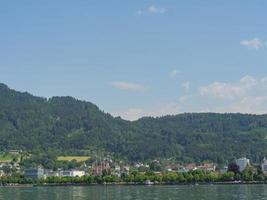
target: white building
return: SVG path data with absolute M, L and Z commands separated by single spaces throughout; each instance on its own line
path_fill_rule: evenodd
M 72 177 L 77 177 L 75 176 L 81 177 L 85 175 L 85 171 L 76 170 L 72 170 L 72 175 L 71 173 Z
M 266 176 L 267 174 L 267 162 L 266 158 L 264 158 L 261 166 L 262 171 Z
M 239 167 L 239 171 L 242 172 L 246 167 L 250 165 L 250 163 L 249 159 L 248 159 L 244 157 L 245 158 L 240 158 L 236 160 L 236 165 L 240 166 Z
M 85 175 L 85 171 L 75 170 L 63 170 L 65 171 L 60 171 L 59 174 L 59 176 L 66 177 L 81 177 Z

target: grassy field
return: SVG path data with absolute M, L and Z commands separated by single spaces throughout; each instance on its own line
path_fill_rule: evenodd
M 58 159 L 56 160 L 61 161 L 68 161 L 77 160 L 75 161 L 80 162 L 88 160 L 90 157 L 88 156 L 60 156 L 56 158 Z
M 11 155 L 7 154 L 0 154 L 0 162 L 11 162 L 13 158 Z

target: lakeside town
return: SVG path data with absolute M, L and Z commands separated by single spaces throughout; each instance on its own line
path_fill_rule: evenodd
M 15 150 L 11 150 L 2 155 L 2 160 L 0 162 L 0 185 L 25 184 L 89 184 L 96 183 L 94 184 L 116 183 L 145 184 L 149 185 L 156 184 L 194 183 L 217 182 L 232 182 L 237 183 L 244 182 L 265 182 L 267 179 L 267 161 L 264 157 L 260 165 L 256 165 L 250 162 L 249 158 L 239 158 L 225 166 L 218 166 L 214 163 L 210 162 L 181 164 L 173 161 L 165 162 L 157 160 L 152 160 L 148 162 L 138 162 L 129 164 L 121 161 L 116 161 L 108 157 L 103 157 L 98 160 L 92 160 L 90 157 L 80 156 L 73 157 L 69 156 L 67 161 L 66 157 L 61 157 L 61 159 L 65 159 L 64 163 L 73 162 L 77 164 L 73 167 L 52 169 L 48 169 L 40 165 L 33 167 L 25 168 L 21 163 L 20 157 L 21 151 Z M 11 159 L 13 156 L 12 160 L 3 159 L 7 154 Z M 75 161 L 80 159 L 80 162 Z

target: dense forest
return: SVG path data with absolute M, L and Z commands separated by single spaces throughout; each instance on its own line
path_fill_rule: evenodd
M 101 151 L 108 152 L 118 157 L 126 159 L 130 161 L 154 159 L 159 158 L 174 158 L 181 162 L 199 162 L 207 160 L 213 161 L 217 163 L 225 163 L 237 157 L 245 156 L 252 159 L 255 162 L 259 162 L 267 153 L 267 115 L 235 114 L 197 113 L 188 113 L 171 116 L 165 116 L 156 118 L 148 117 L 132 122 L 124 120 L 118 117 L 116 118 L 102 111 L 95 105 L 89 102 L 81 101 L 71 97 L 53 97 L 48 99 L 34 96 L 28 93 L 18 92 L 8 88 L 5 84 L 0 84 L 0 150 L 19 149 L 33 153 L 44 153 L 65 154 L 78 153 L 83 154 L 90 151 Z

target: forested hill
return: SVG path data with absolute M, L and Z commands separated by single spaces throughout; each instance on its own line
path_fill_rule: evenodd
M 70 152 L 76 152 L 87 150 L 103 150 L 128 159 L 132 161 L 159 158 L 168 158 L 173 157 L 182 162 L 186 162 L 210 160 L 219 163 L 223 163 L 236 157 L 246 156 L 258 162 L 263 156 L 267 156 L 267 115 L 229 114 L 202 113 L 198 114 L 181 114 L 174 116 L 168 116 L 157 118 L 143 118 L 133 122 L 126 121 L 119 118 L 115 118 L 108 114 L 103 112 L 94 104 L 69 97 L 54 97 L 49 99 L 32 96 L 31 94 L 18 92 L 10 89 L 5 84 L 0 84 L 0 150 L 15 149 L 23 149 L 34 153 L 39 152 L 45 153 L 51 151 L 60 154 Z

